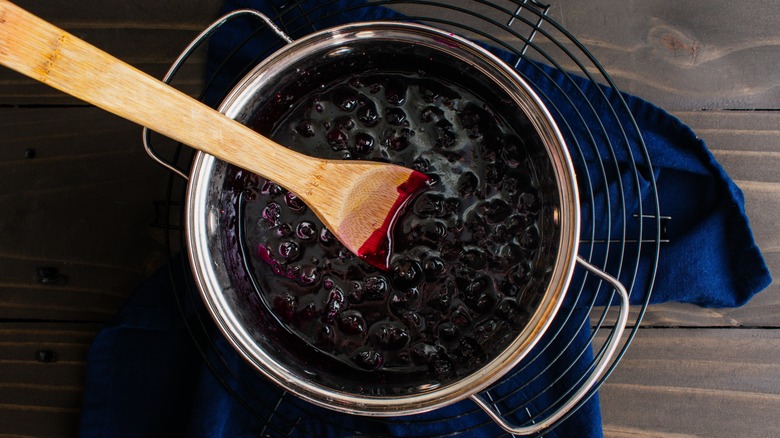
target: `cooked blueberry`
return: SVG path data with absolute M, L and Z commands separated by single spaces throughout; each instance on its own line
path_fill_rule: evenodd
M 423 272 L 425 273 L 426 279 L 430 280 L 440 278 L 446 271 L 446 267 L 445 263 L 441 258 L 435 257 L 428 257 L 423 260 L 422 264 Z
M 399 288 L 410 288 L 418 285 L 423 280 L 422 269 L 419 263 L 415 260 L 407 258 L 399 258 L 392 262 L 391 270 L 393 282 L 394 285 Z
M 390 104 L 396 105 L 400 105 L 404 103 L 406 99 L 407 87 L 406 82 L 399 78 L 395 78 L 388 81 L 386 85 L 385 92 L 385 97 Z
M 334 122 L 335 127 L 341 130 L 345 131 L 349 131 L 355 127 L 355 123 L 353 118 L 349 116 L 342 116 L 335 119 Z
M 469 103 L 463 108 L 459 114 L 460 125 L 466 130 L 467 135 L 471 138 L 477 138 L 481 136 L 484 131 L 486 131 L 489 121 L 494 118 L 483 109 L 472 103 Z
M 312 122 L 309 120 L 300 120 L 295 127 L 295 131 L 300 135 L 306 138 L 312 138 L 315 134 L 314 128 Z
M 395 126 L 399 126 L 403 125 L 403 124 L 406 119 L 406 115 L 404 111 L 400 108 L 387 108 L 385 111 L 385 118 L 386 122 L 390 124 Z
M 430 293 L 430 295 L 427 304 L 432 308 L 442 312 L 446 312 L 449 310 L 456 292 L 455 284 L 451 279 L 440 285 L 436 285 Z
M 395 132 L 391 132 L 384 139 L 383 143 L 388 149 L 392 151 L 399 152 L 404 150 L 408 148 L 410 143 L 407 136 L 401 135 Z
M 375 324 L 371 327 L 370 336 L 373 342 L 380 348 L 384 350 L 397 350 L 403 348 L 409 343 L 410 337 L 409 333 L 402 327 L 392 322 L 383 321 Z
M 302 221 L 296 228 L 296 236 L 300 239 L 306 241 L 314 239 L 317 235 L 317 231 L 316 226 L 312 222 Z
M 460 254 L 460 259 L 463 264 L 471 269 L 478 270 L 482 269 L 486 266 L 487 260 L 487 256 L 484 251 L 476 248 L 470 248 L 472 249 L 465 250 Z
M 502 222 L 512 213 L 512 208 L 508 203 L 501 199 L 492 199 L 479 205 L 480 211 L 487 221 L 488 223 L 495 224 Z
M 522 248 L 526 250 L 533 250 L 539 247 L 540 239 L 539 233 L 537 227 L 532 225 L 525 229 L 519 240 L 519 243 Z
M 457 140 L 457 134 L 454 130 L 453 125 L 449 121 L 442 119 L 434 124 L 435 146 L 443 148 L 448 148 L 454 146 Z
M 414 204 L 414 214 L 421 218 L 425 218 L 441 216 L 444 211 L 444 203 L 445 199 L 442 195 L 430 193 L 424 193 L 418 197 Z
M 368 300 L 383 300 L 388 292 L 389 288 L 387 281 L 384 276 L 378 275 L 366 277 L 363 286 L 364 297 Z
M 365 104 L 358 109 L 357 114 L 358 119 L 364 126 L 371 127 L 377 124 L 380 118 L 376 106 L 373 101 L 367 100 Z
M 360 312 L 352 310 L 346 311 L 340 314 L 338 320 L 339 329 L 344 333 L 351 335 L 356 335 L 364 333 L 366 330 L 366 324 L 365 320 Z
M 263 211 L 262 214 L 263 219 L 270 225 L 275 226 L 279 225 L 280 221 L 281 213 L 281 209 L 280 205 L 274 202 L 270 202 Z
M 320 279 L 320 274 L 316 266 L 307 266 L 302 268 L 299 277 L 299 282 L 303 285 L 313 285 L 317 283 Z
M 285 196 L 285 203 L 292 211 L 299 212 L 305 210 L 306 206 L 294 193 L 288 192 Z
M 281 258 L 288 262 L 297 260 L 300 255 L 300 248 L 298 244 L 294 242 L 289 241 L 285 241 L 280 244 L 278 251 Z
M 326 138 L 328 143 L 334 151 L 339 151 L 347 149 L 349 137 L 342 129 L 334 128 L 327 133 Z
M 338 240 L 335 237 L 328 229 L 323 227 L 320 233 L 320 237 L 319 240 L 322 244 L 327 246 L 332 244 Z
M 478 178 L 473 172 L 469 171 L 460 176 L 457 183 L 457 189 L 458 193 L 462 196 L 472 195 L 476 191 L 478 184 Z
M 360 132 L 355 135 L 354 145 L 351 150 L 355 158 L 359 158 L 367 156 L 373 149 L 375 141 L 373 137 L 369 134 L 364 132 Z
M 294 296 L 287 294 L 275 296 L 272 303 L 275 314 L 286 321 L 292 321 L 295 315 L 298 299 Z
M 353 362 L 361 368 L 368 370 L 374 370 L 382 366 L 383 362 L 383 357 L 381 353 L 371 348 L 367 348 L 365 349 L 359 350 L 353 354 L 352 358 Z
M 357 93 L 353 90 L 347 87 L 338 87 L 332 94 L 331 99 L 335 105 L 343 111 L 349 112 L 353 110 L 357 107 L 358 103 L 358 97 Z

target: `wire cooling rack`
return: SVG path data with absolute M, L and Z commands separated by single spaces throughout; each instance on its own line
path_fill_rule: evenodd
M 667 217 L 661 216 L 653 169 L 641 133 L 624 99 L 602 66 L 578 40 L 549 16 L 550 6 L 531 0 L 392 1 L 270 1 L 264 4 L 270 23 L 249 12 L 233 12 L 203 32 L 173 65 L 165 81 L 174 81 L 176 73 L 199 55 L 208 57 L 207 78 L 200 97 L 208 104 L 217 105 L 229 88 L 261 60 L 286 43 L 270 29 L 275 26 L 294 39 L 328 26 L 362 18 L 413 21 L 447 30 L 484 45 L 515 68 L 544 101 L 563 134 L 576 169 L 581 201 L 580 258 L 618 278 L 629 292 L 632 305 L 628 329 L 606 371 L 579 402 L 540 433 L 554 429 L 589 402 L 623 356 L 639 326 L 652 292 Z M 339 417 L 296 398 L 280 389 L 260 394 L 239 390 L 262 376 L 250 373 L 226 355 L 209 315 L 202 309 L 198 292 L 184 265 L 172 272 L 177 300 L 206 366 L 248 413 L 264 424 L 260 436 L 320 436 L 321 426 L 343 436 L 397 434 L 420 436 L 469 436 L 478 431 L 482 436 L 507 436 L 474 404 L 454 413 L 365 419 L 357 423 L 343 422 Z M 594 369 L 613 333 L 614 314 L 613 293 L 601 280 L 583 270 L 576 273 L 562 307 L 544 338 L 516 368 L 482 395 L 499 412 L 519 427 L 537 424 L 561 407 Z M 183 252 L 181 235 L 186 178 L 193 152 L 176 144 L 153 155 L 172 170 L 165 199 L 157 203 L 158 217 L 156 224 L 164 229 L 170 256 Z M 144 143 L 151 152 L 151 134 L 144 132 Z

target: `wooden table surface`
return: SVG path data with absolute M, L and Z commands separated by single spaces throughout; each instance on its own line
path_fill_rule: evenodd
M 146 158 L 140 143 L 140 128 L 4 69 L 0 71 L 0 155 L 0 316 L 0 436 L 71 436 L 76 435 L 87 347 L 101 325 L 114 314 L 136 285 L 165 261 L 164 237 L 156 226 L 154 202 L 165 198 L 166 172 Z M 756 239 L 775 278 L 780 277 L 780 5 L 775 0 L 686 2 L 682 1 L 555 0 L 549 14 L 591 49 L 621 89 L 654 102 L 686 122 L 705 142 L 745 194 L 747 210 Z M 780 437 L 780 283 L 776 280 L 769 288 L 739 309 L 705 309 L 679 303 L 651 306 L 626 356 L 600 391 L 605 434 L 611 437 L 662 436 L 741 437 Z M 216 16 L 220 1 L 101 1 L 61 2 L 23 0 L 16 3 L 159 78 L 186 43 Z M 193 92 L 199 87 L 199 69 L 183 71 L 183 89 Z

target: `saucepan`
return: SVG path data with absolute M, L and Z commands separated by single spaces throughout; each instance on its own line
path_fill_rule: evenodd
M 186 243 L 195 281 L 216 324 L 237 351 L 263 375 L 294 395 L 317 405 L 345 413 L 370 416 L 395 416 L 427 412 L 469 398 L 507 431 L 518 434 L 533 434 L 554 423 L 574 407 L 603 375 L 618 344 L 627 321 L 628 305 L 627 293 L 619 281 L 578 257 L 580 210 L 576 177 L 566 144 L 553 118 L 533 89 L 512 69 L 484 48 L 464 38 L 423 24 L 378 21 L 344 25 L 320 31 L 294 41 L 283 35 L 279 36 L 289 43 L 265 59 L 240 81 L 218 108 L 228 116 L 269 134 L 281 129 L 278 120 L 332 84 L 389 72 L 397 76 L 433 79 L 458 86 L 479 97 L 483 112 L 501 120 L 504 124 L 526 132 L 527 161 L 538 184 L 538 240 L 530 268 L 533 278 L 526 286 L 522 321 L 485 342 L 491 344 L 479 361 L 445 377 L 423 373 L 405 373 L 379 365 L 374 369 L 357 369 L 298 335 L 275 309 L 270 296 L 279 292 L 257 277 L 278 275 L 271 264 L 258 272 L 255 249 L 246 247 L 241 223 L 246 220 L 246 181 L 255 181 L 237 169 L 206 154 L 197 153 L 190 172 L 186 200 Z M 595 367 L 572 396 L 544 420 L 523 428 L 509 423 L 480 395 L 526 357 L 539 342 L 561 306 L 574 271 L 580 266 L 616 289 L 620 310 L 615 329 Z M 455 295 L 465 293 L 457 286 L 448 290 Z M 348 299 L 335 312 L 348 311 Z M 248 10 L 234 13 L 260 15 Z M 418 132 L 417 141 L 426 136 Z M 473 324 L 465 329 L 478 330 Z

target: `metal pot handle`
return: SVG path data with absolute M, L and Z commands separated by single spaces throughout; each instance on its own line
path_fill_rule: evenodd
M 165 75 L 162 81 L 169 85 L 173 77 L 186 60 L 191 56 L 195 49 L 222 26 L 232 20 L 240 16 L 247 15 L 258 18 L 281 39 L 288 44 L 294 41 L 288 36 L 267 16 L 257 11 L 250 9 L 239 9 L 224 15 L 215 21 L 198 35 L 181 53 Z M 159 164 L 186 180 L 189 180 L 188 176 L 173 164 L 157 156 L 151 146 L 150 131 L 148 128 L 144 127 L 142 132 L 144 148 L 149 156 Z
M 623 285 L 616 279 L 578 256 L 577 261 L 586 269 L 611 285 L 620 296 L 620 310 L 615 328 L 596 366 L 588 378 L 570 399 L 551 415 L 529 426 L 516 426 L 511 424 L 501 416 L 499 412 L 482 397 L 478 393 L 469 397 L 482 409 L 487 413 L 489 417 L 508 433 L 519 435 L 533 435 L 545 430 L 563 417 L 590 392 L 593 387 L 602 377 L 606 371 L 619 344 L 628 319 L 629 303 L 628 293 Z

